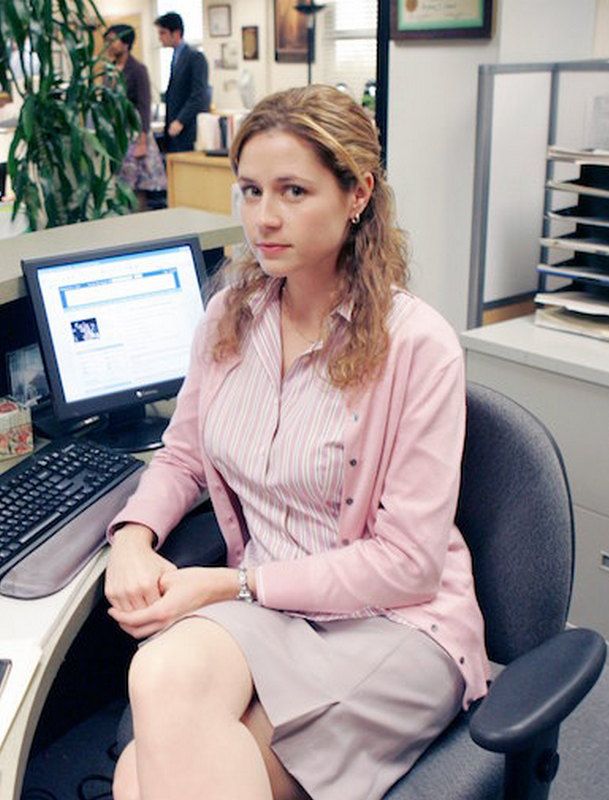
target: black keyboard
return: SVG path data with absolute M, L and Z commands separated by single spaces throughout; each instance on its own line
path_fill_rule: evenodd
M 143 467 L 143 462 L 129 455 L 122 454 L 83 439 L 69 438 L 50 443 L 0 476 L 0 578 L 33 551 L 121 483 L 130 475 Z

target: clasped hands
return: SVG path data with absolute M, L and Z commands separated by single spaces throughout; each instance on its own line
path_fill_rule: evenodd
M 161 630 L 190 612 L 209 604 L 235 598 L 238 590 L 237 570 L 220 567 L 188 567 L 180 569 L 152 549 L 153 532 L 145 526 L 128 523 L 115 533 L 106 574 L 105 593 L 110 605 L 108 612 L 124 631 L 137 639 L 148 637 Z

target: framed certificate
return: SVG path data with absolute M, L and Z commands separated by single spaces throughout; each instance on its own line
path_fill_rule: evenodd
M 209 35 L 212 37 L 226 37 L 231 35 L 231 7 L 227 4 L 222 4 L 218 5 L 212 5 L 208 7 L 208 15 Z
M 492 0 L 391 0 L 391 38 L 396 39 L 476 38 L 490 38 L 493 6 Z

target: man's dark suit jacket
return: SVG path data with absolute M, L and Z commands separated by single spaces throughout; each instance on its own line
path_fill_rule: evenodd
M 179 152 L 193 150 L 196 137 L 196 117 L 198 113 L 209 109 L 207 89 L 208 75 L 208 64 L 204 54 L 186 45 L 180 54 L 173 70 L 165 95 L 166 110 L 165 131 L 165 147 L 168 152 Z M 170 123 L 177 119 L 185 126 L 183 130 L 177 137 L 170 137 L 167 132 Z

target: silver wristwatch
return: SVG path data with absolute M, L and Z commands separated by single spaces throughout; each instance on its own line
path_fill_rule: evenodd
M 254 599 L 247 582 L 247 569 L 241 566 L 238 570 L 239 591 L 235 599 L 249 603 L 253 603 Z

